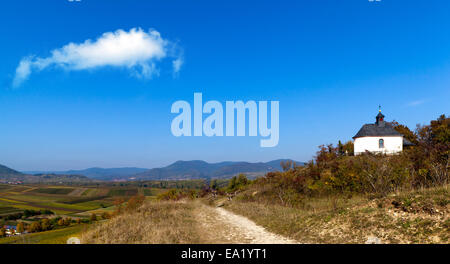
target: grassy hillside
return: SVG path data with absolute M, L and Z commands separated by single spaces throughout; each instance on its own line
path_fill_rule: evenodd
M 106 222 L 100 223 L 89 230 L 82 235 L 82 243 L 103 244 L 168 244 L 199 243 L 202 241 L 200 234 L 202 233 L 195 221 L 195 217 L 193 213 L 194 207 L 193 203 L 155 202 L 147 202 L 139 210 L 118 216 Z
M 305 197 L 302 206 L 296 208 L 283 206 L 279 204 L 259 201 L 258 197 L 261 193 L 251 190 L 246 191 L 237 196 L 233 201 L 225 203 L 225 208 L 239 214 L 246 216 L 270 231 L 292 238 L 305 243 L 365 243 L 369 237 L 378 237 L 382 243 L 450 243 L 450 186 L 446 186 L 409 192 L 395 193 L 383 198 L 371 199 L 364 196 L 345 197 L 341 196 L 331 196 L 320 198 Z
M 4 237 L 0 238 L 0 243 L 44 243 L 52 244 L 65 243 L 68 237 L 76 236 L 83 231 L 92 223 L 91 218 L 92 214 L 96 214 L 99 220 L 105 220 L 118 209 L 117 204 L 125 203 L 127 206 L 132 196 L 141 195 L 144 200 L 154 200 L 160 193 L 166 191 L 163 189 L 133 185 L 134 186 L 100 186 L 96 185 L 88 186 L 68 186 L 35 184 L 27 185 L 12 185 L 0 184 L 0 227 L 7 225 L 16 225 L 23 223 L 26 231 L 35 223 L 40 223 L 42 228 L 44 224 L 44 220 L 57 219 L 71 219 L 71 223 L 68 225 L 57 222 L 50 224 L 51 228 L 43 228 L 33 232 L 38 232 L 35 233 L 11 237 Z M 49 213 L 42 213 L 30 215 L 30 210 L 35 212 L 52 211 Z
M 19 172 L 7 167 L 3 165 L 0 165 L 0 175 L 5 176 L 19 176 L 23 174 Z

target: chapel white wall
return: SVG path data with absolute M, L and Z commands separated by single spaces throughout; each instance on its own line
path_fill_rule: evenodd
M 394 154 L 403 151 L 403 137 L 387 137 L 389 136 L 381 137 L 376 137 L 366 137 L 356 138 L 354 142 L 354 151 L 355 155 L 363 153 L 367 150 L 367 151 L 377 153 Z M 384 140 L 384 148 L 379 149 L 379 142 L 380 138 Z

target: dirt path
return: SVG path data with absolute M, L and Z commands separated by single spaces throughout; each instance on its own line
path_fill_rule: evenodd
M 224 243 L 247 244 L 294 244 L 298 242 L 267 231 L 267 230 L 262 227 L 257 225 L 252 221 L 242 216 L 237 215 L 220 207 L 212 207 L 204 205 L 200 205 L 197 210 L 197 216 L 203 230 L 205 230 L 205 239 L 211 243 L 215 243 L 219 244 Z

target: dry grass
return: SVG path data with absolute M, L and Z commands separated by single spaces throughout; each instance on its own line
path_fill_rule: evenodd
M 200 243 L 201 239 L 199 235 L 201 233 L 195 220 L 194 212 L 194 204 L 190 203 L 160 202 L 147 202 L 135 212 L 122 214 L 110 220 L 98 224 L 82 235 L 82 242 L 94 244 L 172 244 L 195 243 Z
M 227 209 L 249 218 L 269 231 L 305 243 L 365 243 L 370 236 L 378 237 L 382 243 L 450 243 L 450 197 L 449 186 L 444 187 L 427 189 L 411 192 L 396 193 L 384 198 L 370 199 L 366 197 L 345 197 L 305 198 L 300 208 L 286 207 L 256 199 L 245 200 L 241 197 L 258 196 L 254 193 L 243 193 L 230 202 L 223 198 L 212 200 L 203 200 L 203 202 L 223 206 Z M 117 244 L 135 244 L 139 243 L 152 244 L 207 243 L 236 242 L 245 242 L 241 239 L 232 240 L 239 236 L 239 232 L 232 228 L 228 230 L 214 213 L 205 206 L 200 206 L 200 201 L 190 201 L 183 202 L 165 202 L 147 201 L 137 211 L 120 215 L 112 219 L 95 225 L 82 236 L 82 243 Z
M 305 243 L 364 243 L 369 236 L 376 236 L 384 243 L 450 243 L 450 237 L 450 197 L 449 186 L 435 188 L 412 192 L 398 193 L 385 198 L 371 200 L 363 197 L 356 197 L 348 199 L 335 197 L 329 198 L 306 198 L 302 208 L 291 208 L 267 203 L 255 202 L 247 202 L 237 199 L 230 203 L 225 204 L 226 208 L 238 214 L 246 216 L 270 231 L 292 238 Z

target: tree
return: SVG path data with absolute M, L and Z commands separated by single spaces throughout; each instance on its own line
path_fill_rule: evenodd
M 340 139 L 338 142 L 338 149 L 339 155 L 343 156 L 344 154 L 345 156 L 344 146 L 341 141 Z
M 418 143 L 418 139 L 416 134 L 410 130 L 407 126 L 397 123 L 399 122 L 394 121 L 390 124 L 392 124 L 395 130 L 404 136 L 404 138 L 411 142 L 411 143 L 416 144 Z
M 29 227 L 28 231 L 31 233 L 38 232 L 40 232 L 42 229 L 40 222 L 33 222 Z
M 293 166 L 293 162 L 290 160 L 286 160 L 288 161 L 282 161 L 281 160 L 280 165 L 283 171 L 287 171 L 291 169 Z
M 248 184 L 248 180 L 245 174 L 239 174 L 237 179 L 237 183 L 238 187 L 243 187 L 247 185 Z
M 235 176 L 234 175 L 230 181 L 229 180 L 228 189 L 227 187 L 228 191 L 232 191 L 236 188 L 237 184 L 237 177 Z
M 216 179 L 215 179 L 211 181 L 210 188 L 214 190 L 217 190 L 218 188 L 218 184 Z
M 127 211 L 131 211 L 135 210 L 141 206 L 144 202 L 145 200 L 145 196 L 141 195 L 138 195 L 131 197 L 127 203 L 126 209 Z
M 116 215 L 122 213 L 123 206 L 124 202 L 125 202 L 123 198 L 117 198 L 114 200 L 115 212 Z
M 228 185 L 227 190 L 229 192 L 233 192 L 237 190 L 241 189 L 247 185 L 248 185 L 249 181 L 245 175 L 246 174 L 239 174 L 237 177 L 235 176 L 231 179 Z
M 346 154 L 344 155 L 353 156 L 354 154 L 354 144 L 351 140 L 349 141 L 343 145 L 343 152 Z
M 51 225 L 49 220 L 47 219 L 42 219 L 41 222 L 41 227 L 43 231 L 51 230 Z
M 95 222 L 93 221 L 97 221 L 97 215 L 94 213 L 92 213 L 90 217 L 90 221 Z
M 64 219 L 64 224 L 65 226 L 69 226 L 72 222 L 72 219 L 69 217 Z
M 17 227 L 17 232 L 19 233 L 23 233 L 24 231 L 24 226 L 23 222 L 20 222 L 18 223 L 16 229 Z
M 109 213 L 105 212 L 103 212 L 101 216 L 102 219 L 110 219 L 111 217 Z

